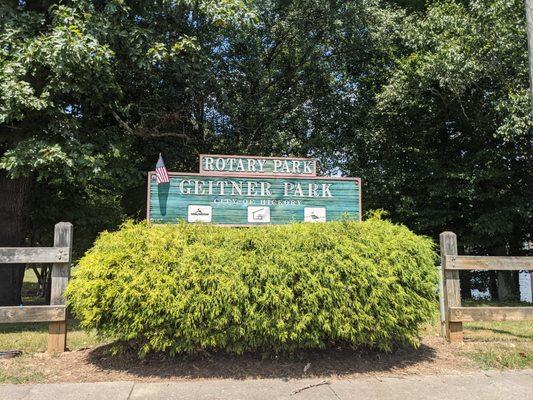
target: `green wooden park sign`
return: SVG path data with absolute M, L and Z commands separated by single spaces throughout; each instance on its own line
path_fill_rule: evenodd
M 147 218 L 152 223 L 176 223 L 180 221 L 240 226 L 250 225 L 283 224 L 293 222 L 322 222 L 344 219 L 361 220 L 361 182 L 359 178 L 332 177 L 316 177 L 316 163 L 315 159 L 259 157 L 248 156 L 200 155 L 200 173 L 179 173 L 169 172 L 170 183 L 157 184 L 155 172 L 148 173 Z

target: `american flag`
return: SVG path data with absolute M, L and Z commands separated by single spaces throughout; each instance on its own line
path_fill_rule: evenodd
M 166 168 L 162 157 L 159 153 L 159 158 L 157 163 L 156 166 L 156 175 L 157 183 L 158 185 L 162 183 L 169 183 L 170 181 L 167 169 Z

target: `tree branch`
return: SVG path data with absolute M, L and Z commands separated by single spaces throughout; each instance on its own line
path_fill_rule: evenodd
M 165 131 L 161 132 L 157 130 L 153 129 L 142 128 L 132 129 L 127 122 L 121 119 L 119 115 L 113 110 L 110 110 L 113 116 L 119 124 L 128 134 L 140 137 L 147 139 L 159 138 L 164 137 L 171 137 L 180 138 L 186 140 L 190 140 L 190 136 L 186 134 L 170 131 Z

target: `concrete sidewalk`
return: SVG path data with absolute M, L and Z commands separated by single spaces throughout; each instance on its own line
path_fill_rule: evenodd
M 438 399 L 471 400 L 476 398 L 486 400 L 520 400 L 533 399 L 533 370 L 497 372 L 494 371 L 454 375 L 413 376 L 351 379 L 297 379 L 285 381 L 280 379 L 234 380 L 192 380 L 162 383 L 122 382 L 46 384 L 23 385 L 0 385 L 0 400 L 97 400 L 178 399 L 263 400 L 287 399 L 326 400 L 352 399 L 377 400 L 429 400 Z

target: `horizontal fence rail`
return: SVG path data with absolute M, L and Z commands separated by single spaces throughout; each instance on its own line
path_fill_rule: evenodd
M 533 257 L 493 256 L 470 256 L 448 255 L 446 258 L 446 270 L 505 270 L 509 271 L 522 270 L 533 270 Z
M 440 299 L 441 303 L 441 323 L 442 331 L 449 342 L 459 342 L 463 340 L 463 322 L 490 321 L 510 321 L 533 320 L 533 307 L 462 307 L 459 270 L 498 270 L 509 271 L 528 270 L 533 271 L 533 257 L 493 256 L 461 256 L 457 254 L 457 236 L 452 232 L 442 232 L 440 236 L 440 246 L 441 254 L 440 283 L 442 287 Z
M 66 350 L 67 324 L 67 315 L 64 294 L 70 275 L 70 264 L 71 260 L 73 227 L 71 223 L 61 222 L 55 225 L 54 238 L 54 247 L 0 247 L 0 268 L 5 264 L 17 264 L 48 263 L 52 264 L 51 278 L 50 305 L 42 306 L 18 306 L 0 307 L 0 323 L 26 323 L 49 322 L 48 353 L 60 353 Z
M 533 307 L 451 307 L 449 310 L 449 319 L 453 322 L 465 322 L 488 321 L 508 321 L 533 320 Z
M 70 262 L 70 249 L 67 247 L 21 247 L 23 248 L 15 247 L 0 247 L 0 268 L 1 264 L 18 263 L 65 263 Z
M 58 306 L 48 306 L 22 306 L 0 307 L 0 321 L 7 323 L 25 323 L 44 322 L 65 321 L 66 317 L 66 308 L 64 305 Z

